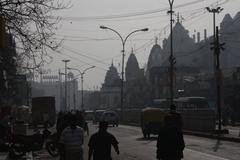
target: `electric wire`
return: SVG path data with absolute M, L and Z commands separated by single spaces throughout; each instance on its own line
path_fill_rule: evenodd
M 131 13 L 122 14 L 116 15 L 100 16 L 81 17 L 61 17 L 61 20 L 72 21 L 79 21 L 96 20 L 101 20 L 112 19 L 125 18 L 139 16 L 153 14 L 161 12 L 166 11 L 170 8 L 169 7 L 165 7 L 165 8 L 156 9 L 152 10 L 139 12 Z M 174 9 L 180 8 L 195 4 L 200 3 L 206 0 L 194 0 L 196 1 L 189 2 L 182 4 L 181 4 L 174 6 Z M 55 19 L 55 17 L 51 17 L 54 19 Z

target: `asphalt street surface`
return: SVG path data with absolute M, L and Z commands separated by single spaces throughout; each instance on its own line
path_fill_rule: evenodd
M 119 141 L 120 155 L 116 154 L 112 148 L 112 154 L 113 160 L 156 160 L 156 142 L 157 136 L 153 136 L 149 139 L 144 139 L 142 135 L 140 127 L 136 127 L 120 125 L 119 127 L 109 127 L 108 131 L 114 135 L 117 139 Z M 222 141 L 211 139 L 185 135 L 184 137 L 186 145 L 184 152 L 184 160 L 240 160 L 240 143 L 236 143 L 232 142 Z M 50 157 L 48 153 L 44 150 L 31 154 L 34 160 L 58 160 L 58 157 L 54 158 Z M 84 143 L 84 159 L 87 160 L 87 153 L 88 149 L 87 145 L 89 138 L 86 134 L 85 136 Z M 98 126 L 90 123 L 89 127 L 90 131 L 90 135 L 98 130 Z

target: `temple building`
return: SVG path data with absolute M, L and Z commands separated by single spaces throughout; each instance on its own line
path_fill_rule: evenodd
M 149 90 L 150 89 L 147 83 L 146 78 L 144 75 L 144 69 L 140 69 L 139 66 L 137 59 L 134 53 L 133 52 L 133 48 L 131 52 L 127 61 L 125 74 L 126 76 L 126 80 L 124 88 L 124 105 L 128 108 L 144 107 L 144 104 L 148 103 L 150 97 L 148 96 Z
M 199 32 L 194 32 L 194 34 L 190 36 L 188 31 L 178 19 L 173 27 L 173 54 L 174 58 L 173 83 L 175 97 L 184 96 L 202 96 L 207 97 L 210 101 L 214 102 L 216 93 L 214 87 L 216 83 L 215 74 L 214 51 L 211 49 L 213 40 L 213 36 L 208 36 L 206 28 L 203 35 Z M 132 50 L 129 56 L 126 64 L 125 73 L 124 92 L 123 101 L 124 107 L 131 108 L 140 108 L 151 103 L 152 100 L 162 98 L 169 98 L 170 96 L 169 60 L 170 52 L 170 42 L 171 40 L 170 35 L 161 42 L 156 38 L 155 42 L 150 51 L 145 70 L 140 68 L 136 56 Z M 229 14 L 226 14 L 220 25 L 219 35 L 220 43 L 226 43 L 224 46 L 224 50 L 221 50 L 220 57 L 220 66 L 222 70 L 223 86 L 224 89 L 226 79 L 228 80 L 227 84 L 230 85 L 229 80 L 231 80 L 234 72 L 236 74 L 236 68 L 240 67 L 239 54 L 240 47 L 238 40 L 240 36 L 239 27 L 240 29 L 240 12 L 233 17 Z M 101 103 L 101 108 L 119 108 L 120 104 L 121 80 L 116 68 L 112 64 L 106 74 L 105 80 L 100 91 Z
M 101 103 L 99 107 L 99 108 L 106 109 L 115 109 L 120 107 L 120 101 L 121 95 L 120 97 L 121 87 L 121 80 L 118 72 L 116 68 L 112 63 L 107 72 L 105 78 L 103 85 L 102 83 L 102 88 L 100 89 Z
M 176 96 L 181 96 L 180 90 L 184 92 L 184 96 L 190 95 L 193 96 L 206 96 L 209 98 L 213 98 L 214 74 L 214 65 L 213 50 L 210 49 L 213 41 L 213 37 L 207 37 L 207 31 L 204 29 L 204 38 L 201 38 L 200 31 L 192 37 L 189 36 L 189 32 L 184 27 L 180 21 L 178 20 L 173 28 L 173 45 L 174 67 L 174 91 Z M 146 76 L 151 86 L 151 99 L 160 98 L 169 98 L 169 89 L 170 85 L 169 80 L 169 73 L 170 39 L 170 34 L 169 37 L 163 40 L 162 47 L 155 42 L 152 48 L 148 59 Z M 231 76 L 236 67 L 240 66 L 239 53 L 240 46 L 236 40 L 240 38 L 239 29 L 240 25 L 239 21 L 240 17 L 240 12 L 233 18 L 228 14 L 226 14 L 221 23 L 220 34 L 220 43 L 226 43 L 224 46 L 224 50 L 221 50 L 220 57 L 220 65 L 224 76 L 227 77 Z

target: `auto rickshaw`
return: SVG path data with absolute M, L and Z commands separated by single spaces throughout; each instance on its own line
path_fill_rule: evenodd
M 165 111 L 158 108 L 152 108 L 148 107 L 148 108 L 143 109 L 141 113 L 141 125 L 142 131 L 144 138 L 150 138 L 150 134 L 155 134 L 155 135 L 159 133 L 161 129 L 164 125 L 164 119 L 165 117 L 168 113 Z

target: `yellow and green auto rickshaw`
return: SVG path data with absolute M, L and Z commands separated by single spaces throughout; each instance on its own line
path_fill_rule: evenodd
M 157 135 L 163 126 L 164 124 L 164 119 L 165 117 L 168 113 L 165 111 L 158 108 L 152 108 L 148 107 L 148 108 L 143 109 L 141 113 L 141 125 L 142 131 L 144 138 L 149 138 L 151 133 Z

